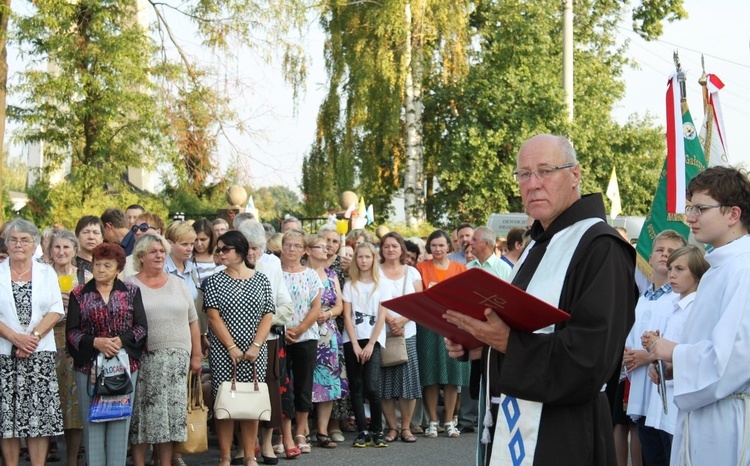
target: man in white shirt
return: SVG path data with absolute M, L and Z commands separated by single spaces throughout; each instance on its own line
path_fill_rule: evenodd
M 510 276 L 512 269 L 508 264 L 494 254 L 495 234 L 494 230 L 485 226 L 481 226 L 475 230 L 470 241 L 476 259 L 467 263 L 467 268 L 471 268 L 478 267 L 496 276 L 505 280 Z

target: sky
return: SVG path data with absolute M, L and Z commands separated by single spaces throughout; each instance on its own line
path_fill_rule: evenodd
M 689 15 L 687 19 L 673 23 L 665 23 L 663 35 L 656 41 L 647 42 L 632 32 L 630 15 L 626 14 L 620 25 L 620 42 L 629 41 L 628 56 L 637 62 L 637 69 L 627 69 L 623 77 L 626 84 L 626 97 L 616 105 L 612 115 L 622 123 L 632 114 L 644 115 L 648 113 L 655 117 L 658 124 L 665 126 L 665 94 L 668 77 L 674 70 L 672 55 L 677 49 L 686 77 L 688 102 L 696 127 L 703 121 L 703 112 L 701 88 L 697 81 L 701 74 L 701 53 L 705 55 L 706 72 L 716 74 L 726 84 L 720 95 L 725 123 L 730 164 L 750 164 L 750 90 L 750 30 L 747 26 L 747 20 L 750 16 L 750 2 L 746 0 L 686 0 L 684 6 Z M 252 181 L 261 185 L 283 184 L 297 191 L 300 183 L 301 165 L 313 139 L 318 106 L 324 97 L 326 78 L 322 65 L 322 35 L 313 28 L 309 36 L 308 47 L 312 64 L 306 92 L 300 101 L 298 115 L 293 115 L 291 92 L 278 80 L 278 72 L 271 67 L 264 67 L 263 95 L 267 96 L 267 103 L 272 112 L 263 119 L 267 138 L 251 150 L 254 161 L 250 164 Z
M 630 113 L 638 113 L 642 115 L 648 112 L 655 116 L 659 124 L 665 127 L 666 111 L 665 96 L 667 80 L 674 69 L 672 53 L 678 51 L 683 70 L 686 75 L 687 99 L 694 122 L 698 126 L 703 120 L 702 93 L 698 80 L 702 73 L 701 64 L 701 53 L 705 60 L 706 72 L 717 75 L 726 85 L 719 93 L 727 136 L 727 147 L 730 164 L 750 166 L 750 132 L 748 128 L 750 121 L 750 29 L 745 18 L 750 17 L 750 2 L 743 0 L 714 0 L 710 2 L 698 0 L 685 0 L 685 8 L 689 15 L 688 19 L 665 25 L 663 35 L 656 41 L 648 42 L 638 37 L 623 21 L 620 38 L 630 40 L 629 56 L 638 62 L 640 68 L 628 70 L 623 76 L 627 86 L 626 97 L 615 107 L 614 116 L 620 121 L 624 121 Z
M 673 51 L 678 50 L 687 81 L 687 98 L 696 127 L 703 121 L 701 89 L 697 81 L 701 73 L 701 52 L 705 55 L 706 71 L 718 75 L 726 85 L 720 94 L 724 115 L 730 163 L 750 165 L 750 131 L 746 128 L 750 123 L 750 28 L 746 27 L 750 14 L 750 0 L 685 0 L 684 5 L 690 18 L 678 22 L 665 24 L 663 34 L 657 41 L 647 42 L 632 32 L 628 12 L 620 24 L 619 42 L 629 41 L 628 56 L 637 62 L 637 68 L 625 70 L 626 96 L 614 107 L 613 116 L 622 123 L 632 114 L 652 114 L 663 127 L 665 123 L 665 94 L 667 79 L 674 69 L 672 58 Z M 317 112 L 327 89 L 322 50 L 324 38 L 315 18 L 311 18 L 304 41 L 310 64 L 304 91 L 295 103 L 290 87 L 284 83 L 278 65 L 266 64 L 249 52 L 240 52 L 237 62 L 226 62 L 204 52 L 199 52 L 195 36 L 187 26 L 174 28 L 184 45 L 194 54 L 200 53 L 204 63 L 218 69 L 215 85 L 229 89 L 233 105 L 246 126 L 252 130 L 250 135 L 242 135 L 229 129 L 230 143 L 223 143 L 220 152 L 222 167 L 228 166 L 237 152 L 241 154 L 244 180 L 254 187 L 284 185 L 298 192 L 301 179 L 301 166 L 314 138 Z M 22 66 L 11 50 L 9 55 L 12 74 Z

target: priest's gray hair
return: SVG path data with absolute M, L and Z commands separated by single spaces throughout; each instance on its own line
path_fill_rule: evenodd
M 494 249 L 496 234 L 494 230 L 489 227 L 485 226 L 481 226 L 475 229 L 475 233 L 479 233 L 480 240 L 485 243 L 489 245 L 491 249 Z
M 577 155 L 575 150 L 572 144 L 568 139 L 563 136 L 556 136 L 560 142 L 560 146 L 561 152 L 564 158 L 564 163 L 572 163 L 577 164 Z
M 262 224 L 255 220 L 244 220 L 239 226 L 238 231 L 243 234 L 251 247 L 258 247 L 265 251 L 266 247 L 266 233 Z

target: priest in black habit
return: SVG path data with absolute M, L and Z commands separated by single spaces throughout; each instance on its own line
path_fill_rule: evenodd
M 518 154 L 515 175 L 527 213 L 535 220 L 531 228 L 531 241 L 517 263 L 510 278 L 513 284 L 570 314 L 569 320 L 534 333 L 513 332 L 491 309 L 485 311 L 486 321 L 477 320 L 457 312 L 448 311 L 444 318 L 471 333 L 488 346 L 469 352 L 472 359 L 482 359 L 483 377 L 480 407 L 485 413 L 477 463 L 487 465 L 553 465 L 557 466 L 616 465 L 611 416 L 604 389 L 612 374 L 619 369 L 626 336 L 633 324 L 637 293 L 634 281 L 635 251 L 605 220 L 605 211 L 601 194 L 580 196 L 581 171 L 572 144 L 563 136 L 537 135 L 524 143 Z M 446 345 L 451 357 L 465 357 L 463 347 L 447 340 Z

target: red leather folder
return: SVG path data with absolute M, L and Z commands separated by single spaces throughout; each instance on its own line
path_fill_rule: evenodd
M 484 321 L 484 309 L 490 307 L 514 330 L 528 333 L 566 320 L 571 316 L 505 281 L 479 268 L 473 268 L 456 276 L 450 278 L 422 292 L 410 294 L 383 302 L 382 305 L 455 342 L 469 349 L 480 347 L 483 343 L 467 332 L 448 322 L 442 317 L 446 310 L 454 310 Z

